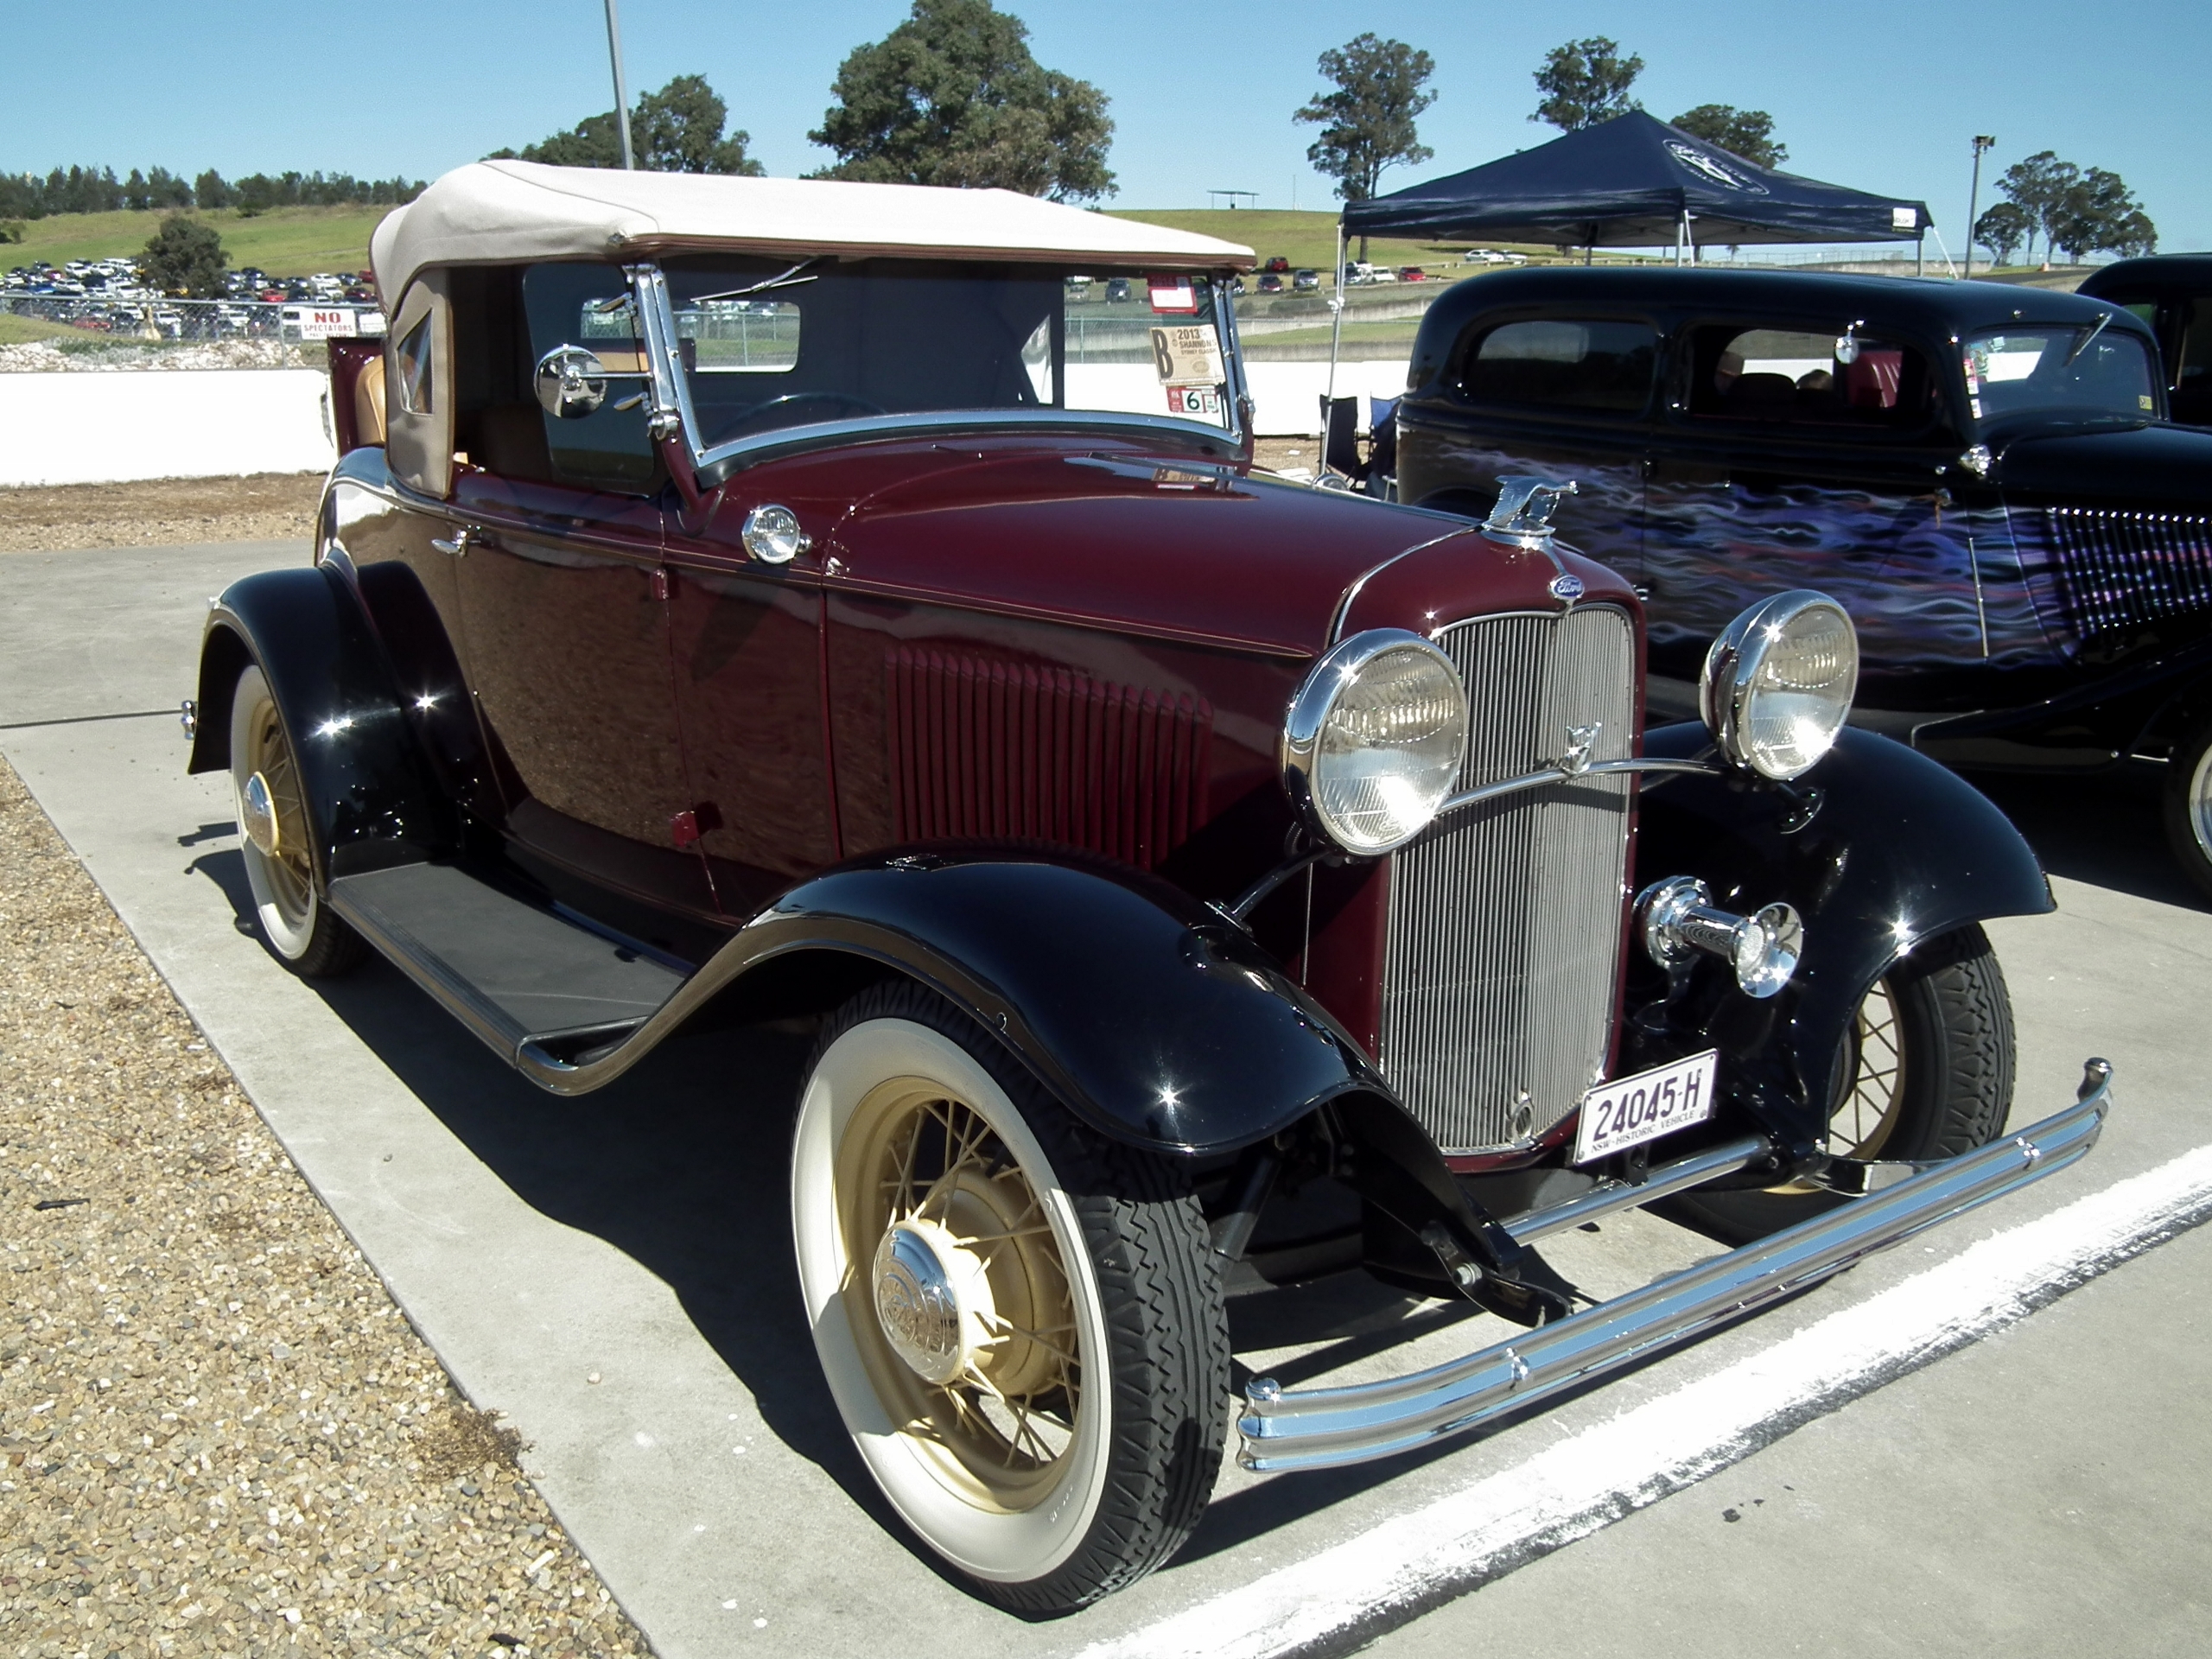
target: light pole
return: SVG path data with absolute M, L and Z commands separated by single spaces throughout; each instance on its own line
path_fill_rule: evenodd
M 606 14 L 616 104 L 615 113 L 623 168 L 634 171 L 636 165 L 628 118 L 628 103 L 620 33 L 617 0 L 605 0 Z
M 1983 154 L 1997 142 L 1993 136 L 1976 136 L 1972 138 L 1973 152 L 1973 181 L 1971 184 L 1964 277 L 1970 278 L 1972 274 L 1973 254 L 1978 205 L 1979 172 Z M 608 0 L 610 10 L 614 0 Z

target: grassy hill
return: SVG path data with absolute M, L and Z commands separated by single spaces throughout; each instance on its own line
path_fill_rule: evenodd
M 196 214 L 219 230 L 233 269 L 257 266 L 275 276 L 365 270 L 369 235 L 387 209 L 366 207 L 275 208 L 252 218 L 241 218 L 234 209 Z M 1336 215 L 1325 212 L 1127 209 L 1113 215 L 1206 234 L 1251 246 L 1262 260 L 1281 254 L 1294 266 L 1328 271 L 1334 264 Z M 137 254 L 160 226 L 161 213 L 118 213 L 60 215 L 26 223 L 22 245 L 0 245 L 0 269 L 43 260 L 58 265 L 70 259 Z M 1433 244 L 1396 238 L 1376 238 L 1369 257 L 1377 265 L 1436 267 L 1453 264 L 1466 243 Z M 1528 249 L 1532 255 L 1555 254 L 1556 250 Z
M 1112 216 L 1212 236 L 1252 247 L 1262 261 L 1281 254 L 1294 265 L 1328 272 L 1334 266 L 1337 216 L 1334 213 L 1281 210 L 1116 210 Z M 1431 268 L 1455 262 L 1469 244 L 1463 241 L 1443 244 L 1377 237 L 1370 243 L 1370 263 L 1395 267 L 1414 264 Z M 1558 251 L 1529 247 L 1516 251 L 1554 255 Z M 1353 242 L 1347 257 L 1357 257 L 1357 244 Z M 1512 245 L 1490 244 L 1503 251 Z
M 292 207 L 270 210 L 244 219 L 234 210 L 219 210 L 194 214 L 218 230 L 233 269 L 257 267 L 275 276 L 365 270 L 369 236 L 387 207 Z M 165 215 L 156 212 L 116 212 L 90 214 L 61 214 L 25 222 L 23 242 L 0 245 L 0 269 L 44 260 L 57 266 L 68 260 L 133 255 L 141 252 Z

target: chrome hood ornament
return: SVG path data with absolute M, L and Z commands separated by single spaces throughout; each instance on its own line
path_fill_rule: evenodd
M 1576 481 L 1570 480 L 1560 484 L 1535 476 L 1515 474 L 1501 476 L 1497 505 L 1482 526 L 1483 533 L 1492 540 L 1529 550 L 1548 552 L 1554 532 L 1550 518 L 1562 496 L 1580 493 Z

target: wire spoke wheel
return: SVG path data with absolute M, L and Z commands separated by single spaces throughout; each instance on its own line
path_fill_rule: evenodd
M 903 1428 L 938 1459 L 941 1478 L 974 1502 L 1013 1512 L 1039 1503 L 1056 1488 L 1083 1410 L 1081 1342 L 1062 1251 L 1039 1194 L 1012 1151 L 972 1103 L 944 1096 L 929 1079 L 890 1079 L 861 1101 L 840 1147 L 838 1189 L 850 1274 L 844 1292 L 872 1382 L 886 1402 L 898 1402 Z M 948 1332 L 918 1329 L 911 1300 L 887 1301 L 886 1282 L 905 1288 L 912 1281 L 872 1271 L 893 1236 L 920 1245 L 957 1292 Z M 940 1382 L 918 1373 L 899 1350 L 918 1341 L 937 1361 L 929 1368 L 950 1373 Z
M 1970 925 L 1921 944 L 1888 969 L 1866 993 L 1839 1044 L 1833 1102 L 1825 1131 L 1826 1150 L 1838 1158 L 1914 1161 L 1952 1157 L 1985 1143 L 2001 1128 L 2010 1107 L 2014 1072 L 2014 1033 L 2004 976 L 1980 927 Z M 1697 1189 L 1662 1203 L 1661 1211 L 1726 1243 L 1742 1244 L 1851 1200 L 1806 1179 L 1764 1189 Z
M 326 976 L 345 972 L 366 953 L 358 936 L 320 901 L 304 783 L 281 710 L 260 668 L 251 665 L 243 671 L 233 690 L 230 730 L 231 775 L 245 871 L 262 932 L 276 956 L 302 976 Z
M 802 1089 L 792 1153 L 792 1224 L 799 1278 L 825 1380 L 868 1471 L 914 1535 L 995 1601 L 1028 1611 L 1058 1612 L 1083 1605 L 1150 1572 L 1178 1548 L 1203 1515 L 1226 1440 L 1229 1351 L 1219 1268 L 1182 1166 L 1088 1133 L 981 1027 L 922 987 L 894 982 L 863 992 L 825 1024 Z
M 1896 999 L 1885 980 L 1878 982 L 1860 1006 L 1847 1040 L 1847 1053 L 1839 1071 L 1839 1101 L 1827 1126 L 1827 1148 L 1834 1155 L 1864 1159 L 1874 1157 L 1897 1127 L 1907 1096 L 1906 1057 Z
M 2208 899 L 2212 899 L 2212 721 L 2207 721 L 2177 746 L 2170 760 L 2164 803 L 2164 817 L 2171 849 L 2187 875 Z

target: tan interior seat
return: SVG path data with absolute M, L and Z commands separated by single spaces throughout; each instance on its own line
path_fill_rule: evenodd
M 357 443 L 364 446 L 384 446 L 386 438 L 385 399 L 385 362 L 381 354 L 361 365 L 353 383 L 353 423 Z

